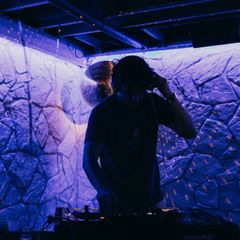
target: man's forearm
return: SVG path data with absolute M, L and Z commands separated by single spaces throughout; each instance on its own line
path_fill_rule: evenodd
M 169 105 L 173 114 L 174 114 L 176 129 L 177 133 L 181 136 L 187 138 L 193 138 L 196 136 L 196 132 L 194 127 L 193 124 L 192 120 L 190 116 L 182 106 L 180 102 L 179 102 L 177 98 L 174 98 L 176 99 L 169 104 Z
M 105 183 L 101 168 L 100 167 L 98 164 L 99 163 L 92 163 L 95 161 L 90 161 L 85 159 L 83 166 L 85 172 L 90 182 L 97 191 L 102 188 Z
M 194 127 L 193 124 L 192 119 L 185 109 L 183 108 L 181 104 L 178 100 L 177 98 L 172 92 L 168 86 L 167 84 L 166 86 L 163 90 L 162 88 L 161 91 L 163 95 L 169 103 L 169 105 L 173 114 L 174 114 L 175 122 L 175 128 L 174 130 L 181 136 L 187 138 L 193 138 L 196 136 L 196 132 Z
M 85 144 L 83 158 L 83 168 L 89 180 L 93 186 L 97 191 L 102 188 L 106 187 L 108 184 L 107 180 L 106 179 L 98 162 L 98 154 L 96 154 L 96 149 L 89 146 L 91 144 Z

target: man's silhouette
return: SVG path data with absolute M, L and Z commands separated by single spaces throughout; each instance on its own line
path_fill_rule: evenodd
M 117 211 L 142 210 L 154 207 L 162 198 L 160 187 L 159 171 L 156 159 L 156 148 L 158 129 L 158 124 L 163 124 L 172 129 L 181 136 L 187 138 L 194 138 L 195 132 L 191 118 L 181 105 L 174 94 L 171 91 L 165 79 L 153 72 L 146 62 L 141 58 L 137 56 L 128 56 L 123 58 L 114 66 L 113 70 L 112 81 L 114 90 L 114 94 L 103 101 L 93 109 L 89 119 L 85 140 L 83 163 L 83 167 L 91 183 L 97 191 L 97 198 L 99 202 L 101 210 L 105 212 Z M 151 92 L 152 88 L 157 88 L 161 93 L 163 97 Z

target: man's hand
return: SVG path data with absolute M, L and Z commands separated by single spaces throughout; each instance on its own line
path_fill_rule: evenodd
M 98 200 L 101 212 L 102 212 L 105 214 L 109 214 L 113 213 L 113 212 L 118 210 L 119 206 L 118 201 L 118 199 L 115 193 L 109 188 L 105 187 L 100 189 L 99 188 L 97 195 L 97 200 Z
M 150 86 L 149 85 L 149 89 L 153 89 L 156 88 L 161 92 L 164 97 L 168 99 L 172 94 L 172 93 L 168 85 L 167 80 L 163 77 L 162 77 L 156 73 L 153 73 L 154 77 L 153 76 L 153 80 Z

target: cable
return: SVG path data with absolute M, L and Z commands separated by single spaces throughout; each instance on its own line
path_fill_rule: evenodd
M 47 223 L 48 225 L 48 221 L 49 220 L 45 221 L 41 229 L 40 228 L 40 232 L 47 230 L 46 229 Z
M 159 125 L 159 121 L 156 108 L 153 97 L 153 91 L 152 89 L 150 94 L 151 96 L 151 102 L 154 114 L 155 122 L 157 126 L 158 130 L 158 135 L 160 139 L 161 148 L 162 150 L 162 154 L 163 160 L 166 160 L 165 152 L 164 152 L 162 139 L 161 132 L 161 127 Z
M 40 230 L 40 231 L 44 231 L 47 230 L 47 229 L 50 225 L 56 221 L 56 217 L 54 217 L 51 215 L 50 214 L 47 218 L 47 219 Z

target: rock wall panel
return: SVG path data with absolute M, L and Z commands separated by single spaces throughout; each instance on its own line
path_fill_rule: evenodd
M 80 90 L 80 86 L 86 77 L 84 73 L 85 69 L 43 53 L 14 43 L 5 39 L 0 39 L 1 56 L 0 61 L 0 147 L 0 180 L 1 184 L 0 195 L 0 222 L 5 224 L 10 230 L 19 230 L 24 225 L 28 225 L 30 229 L 41 229 L 48 215 L 54 214 L 56 207 L 82 207 L 86 204 L 91 204 L 95 194 L 93 189 L 87 191 L 85 185 L 88 184 L 85 174 L 79 175 L 83 171 L 81 166 L 83 143 L 86 128 L 87 118 L 92 107 L 84 101 Z M 78 120 L 81 124 L 75 124 L 67 110 L 70 105 L 74 111 L 77 107 Z M 62 90 L 67 88 L 67 94 Z M 93 191 L 92 196 L 87 193 Z
M 85 76 L 85 72 L 88 62 L 83 66 L 77 66 L 38 51 L 21 46 L 4 39 L 0 39 L 0 48 L 1 52 L 0 61 L 0 222 L 5 225 L 11 230 L 18 230 L 24 221 L 31 229 L 40 229 L 45 221 L 47 216 L 54 213 L 56 207 L 82 207 L 86 204 L 96 208 L 95 192 L 81 167 L 84 137 L 89 114 L 92 108 L 89 97 L 84 94 L 90 91 L 93 96 L 96 84 Z M 198 134 L 194 140 L 185 140 L 166 127 L 160 126 L 159 133 L 157 154 L 161 176 L 161 182 L 165 197 L 160 206 L 165 207 L 174 207 L 187 209 L 198 208 L 223 217 L 240 225 L 239 187 L 240 177 L 240 123 L 240 70 L 239 66 L 240 52 L 240 44 L 228 45 L 208 48 L 194 49 L 183 49 L 141 54 L 158 73 L 167 78 L 171 87 L 191 115 Z M 110 60 L 121 56 L 109 56 L 100 58 L 91 59 L 89 63 L 101 60 Z
M 165 207 L 174 207 L 187 209 L 196 208 L 203 210 L 212 214 L 221 216 L 225 219 L 240 224 L 239 220 L 236 216 L 240 214 L 238 196 L 240 192 L 239 183 L 240 178 L 238 174 L 240 164 L 239 125 L 239 70 L 240 44 L 234 44 L 232 45 L 227 45 L 195 49 L 184 49 L 155 53 L 153 60 L 151 53 L 144 55 L 154 69 L 168 79 L 170 85 L 192 117 L 197 133 L 195 140 L 185 140 L 181 138 L 168 129 L 163 127 L 160 128 L 159 133 L 158 155 L 162 187 L 165 197 L 160 206 Z

